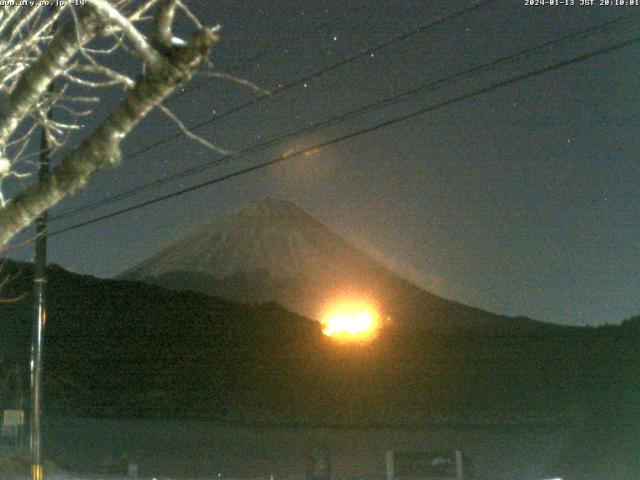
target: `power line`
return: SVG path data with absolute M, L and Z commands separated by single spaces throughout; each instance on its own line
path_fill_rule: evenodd
M 280 163 L 286 160 L 364 135 L 454 104 L 525 80 L 545 74 L 554 70 L 578 63 L 594 57 L 612 53 L 626 47 L 640 43 L 640 37 L 635 37 L 595 51 L 589 52 L 512 78 L 492 84 L 474 91 L 394 118 L 335 138 L 303 149 L 286 154 L 247 168 L 209 180 L 175 192 L 165 195 L 83 222 L 60 229 L 49 234 L 49 236 L 54 236 L 86 226 L 135 210 L 218 183 Z
M 262 58 L 280 49 L 285 45 L 316 31 L 323 29 L 339 21 L 348 13 L 355 14 L 366 8 L 369 4 L 365 4 L 349 9 L 341 15 L 320 23 L 308 29 L 293 35 L 276 43 L 275 45 L 264 49 L 251 56 L 241 59 L 225 71 L 227 73 L 233 73 L 245 66 L 248 66 Z M 181 97 L 215 81 L 216 79 L 212 78 L 173 93 L 166 101 L 171 101 Z M 144 152 L 138 152 L 136 151 L 126 158 L 132 158 Z M 27 155 L 22 159 L 27 159 L 39 154 L 39 151 L 32 154 Z M 180 137 L 184 134 L 181 133 L 174 138 Z
M 366 49 L 356 54 L 306 76 L 292 81 L 256 98 L 189 127 L 190 130 L 196 130 L 202 127 L 213 123 L 232 114 L 236 113 L 292 88 L 311 81 L 327 73 L 338 69 L 346 65 L 415 36 L 455 18 L 494 2 L 498 0 L 481 0 L 470 6 L 457 10 L 428 23 L 414 28 L 377 45 Z M 182 131 L 153 143 L 126 156 L 127 160 L 141 155 L 156 147 L 167 143 L 185 135 Z
M 489 4 L 498 0 L 485 0 L 476 3 L 472 6 L 459 9 L 430 22 L 414 28 L 377 45 L 366 49 L 357 54 L 342 60 L 302 78 L 290 82 L 267 94 L 262 95 L 250 101 L 189 127 L 190 130 L 196 130 L 262 101 L 274 95 L 310 81 L 350 63 L 396 44 L 448 21 Z M 142 148 L 126 156 L 126 161 L 148 152 L 154 148 L 184 136 L 184 132 L 179 132 Z M 56 220 L 87 210 L 82 207 L 71 211 L 61 213 L 50 220 Z M 246 155 L 245 150 L 230 155 Z
M 424 84 L 406 91 L 313 124 L 298 130 L 271 139 L 261 143 L 252 145 L 238 152 L 223 157 L 176 173 L 168 177 L 153 181 L 129 190 L 63 213 L 51 219 L 57 220 L 95 209 L 130 197 L 142 192 L 200 172 L 283 143 L 306 133 L 343 122 L 364 114 L 380 109 L 407 99 L 413 96 L 438 89 L 462 79 L 466 79 L 506 63 L 521 59 L 548 49 L 583 38 L 589 35 L 619 26 L 621 23 L 637 19 L 640 14 L 634 14 L 617 18 L 592 27 L 575 32 L 533 47 L 529 47 L 487 63 L 454 74 L 448 77 Z

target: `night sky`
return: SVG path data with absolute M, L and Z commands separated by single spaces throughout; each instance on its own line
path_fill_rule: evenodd
M 638 67 L 640 50 L 637 44 L 598 56 L 321 149 L 306 157 L 291 160 L 49 239 L 49 260 L 76 272 L 108 277 L 124 271 L 200 224 L 267 196 L 289 199 L 405 277 L 434 293 L 491 311 L 572 325 L 613 324 L 640 313 L 640 138 L 637 133 L 640 102 Z M 640 7 L 598 6 L 526 6 L 524 0 L 497 1 L 276 95 L 197 130 L 198 134 L 232 152 L 427 83 L 444 78 L 511 53 L 625 15 L 640 15 Z M 233 73 L 271 91 L 472 3 L 466 1 L 222 1 L 189 1 L 203 23 L 222 24 L 222 40 L 212 54 L 213 71 Z M 326 129 L 304 134 L 287 143 L 206 171 L 109 206 L 52 223 L 55 230 L 276 157 L 288 151 L 308 147 L 566 59 L 631 38 L 639 33 L 640 18 L 602 32 L 472 77 Z M 162 114 L 153 113 L 125 142 L 124 161 L 118 169 L 97 174 L 87 189 L 57 206 L 52 216 L 212 160 L 219 155 L 185 138 L 176 139 L 129 160 L 126 155 L 178 132 Z M 227 80 L 198 76 L 189 87 L 200 86 L 166 103 L 189 126 L 259 97 L 260 93 Z M 274 50 L 250 63 L 243 61 L 266 49 Z M 11 254 L 25 260 L 32 255 L 29 249 Z M 118 99 L 115 93 L 105 94 L 105 105 Z

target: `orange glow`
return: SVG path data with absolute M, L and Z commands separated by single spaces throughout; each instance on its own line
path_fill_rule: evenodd
M 361 303 L 342 303 L 330 309 L 325 315 L 323 321 L 324 326 L 323 333 L 328 336 L 343 340 L 369 340 L 375 337 L 378 327 L 378 321 L 376 312 L 368 305 Z

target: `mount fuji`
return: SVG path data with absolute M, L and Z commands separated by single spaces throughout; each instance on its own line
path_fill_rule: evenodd
M 139 281 L 176 290 L 190 290 L 247 303 L 276 302 L 297 313 L 318 320 L 327 304 L 338 298 L 361 298 L 374 303 L 384 321 L 391 326 L 427 329 L 530 329 L 548 325 L 522 317 L 514 318 L 495 314 L 434 295 L 405 280 L 333 232 L 325 225 L 294 204 L 280 199 L 266 198 L 201 227 L 120 275 L 119 279 Z

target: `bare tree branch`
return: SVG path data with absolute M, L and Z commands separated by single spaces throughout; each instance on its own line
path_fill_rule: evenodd
M 22 74 L 18 83 L 11 93 L 6 96 L 0 104 L 0 148 L 4 145 L 15 130 L 22 119 L 26 117 L 37 103 L 51 81 L 63 71 L 82 45 L 93 37 L 99 26 L 97 19 L 88 9 L 83 9 L 78 22 L 68 22 L 62 30 L 53 38 L 47 51 Z
M 163 105 L 159 105 L 158 108 L 169 118 L 177 125 L 180 130 L 184 135 L 209 149 L 223 155 L 230 155 L 231 152 L 215 145 L 198 135 L 189 130 L 187 126 L 169 109 Z
M 98 11 L 102 18 L 117 25 L 129 39 L 134 48 L 145 62 L 148 67 L 153 68 L 160 68 L 162 61 L 160 54 L 148 43 L 146 39 L 131 22 L 106 0 L 91 0 L 92 4 Z
M 248 80 L 226 73 L 222 72 L 210 71 L 206 71 L 201 73 L 201 75 L 230 81 L 236 83 L 240 85 L 248 88 L 264 95 L 270 95 L 271 92 Z
M 172 27 L 177 3 L 176 0 L 167 0 L 166 2 L 162 3 L 156 12 L 155 19 L 155 44 L 166 48 L 171 48 L 173 39 Z
M 57 203 L 65 196 L 86 185 L 91 175 L 98 170 L 118 163 L 121 157 L 120 144 L 125 137 L 150 110 L 159 105 L 180 84 L 190 79 L 203 59 L 207 57 L 211 47 L 217 39 L 214 29 L 203 29 L 192 37 L 191 41 L 183 48 L 175 49 L 163 62 L 162 68 L 150 71 L 147 75 L 139 79 L 123 100 L 94 133 L 64 157 L 58 166 L 54 168 L 48 181 L 43 183 L 32 184 L 0 210 L 0 245 L 4 244 L 23 228 L 44 211 Z M 68 61 L 69 55 L 66 49 L 62 53 Z M 11 122 L 5 119 L 5 131 Z M 54 68 L 41 67 L 50 73 Z M 55 60 L 50 61 L 59 65 Z

